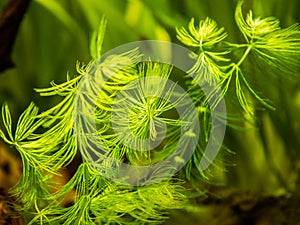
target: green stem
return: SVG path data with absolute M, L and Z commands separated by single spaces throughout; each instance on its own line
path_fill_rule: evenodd
M 236 68 L 240 66 L 246 58 L 250 52 L 252 47 L 253 46 L 249 45 L 248 46 L 246 50 L 243 55 L 239 61 L 235 66 Z

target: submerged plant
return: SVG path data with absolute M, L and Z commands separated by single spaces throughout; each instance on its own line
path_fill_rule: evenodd
M 243 67 L 252 52 L 254 58 L 275 70 L 288 74 L 293 73 L 299 68 L 300 50 L 300 32 L 298 24 L 285 29 L 279 28 L 279 21 L 274 18 L 254 18 L 251 10 L 245 20 L 242 14 L 242 0 L 236 7 L 235 20 L 245 39 L 245 43 L 239 44 L 224 42 L 227 35 L 224 28 L 219 28 L 214 20 L 207 18 L 196 27 L 192 18 L 187 29 L 183 28 L 177 29 L 177 37 L 185 45 L 191 47 L 196 51 L 189 55 L 194 62 L 182 79 L 187 90 L 183 92 L 176 88 L 178 83 L 170 81 L 174 73 L 172 66 L 151 59 L 140 61 L 143 54 L 139 48 L 102 58 L 102 45 L 107 20 L 102 19 L 98 32 L 93 37 L 91 44 L 91 54 L 93 59 L 86 65 L 77 64 L 77 75 L 73 78 L 67 76 L 67 81 L 61 84 L 52 83 L 52 87 L 35 90 L 43 96 L 61 96 L 61 102 L 40 114 L 38 108 L 32 102 L 20 117 L 15 130 L 6 102 L 2 108 L 2 116 L 5 132 L 0 130 L 0 137 L 19 152 L 23 163 L 23 177 L 11 192 L 18 197 L 19 211 L 25 213 L 29 224 L 134 224 L 160 223 L 165 219 L 169 210 L 187 208 L 189 204 L 189 191 L 184 187 L 189 182 L 201 194 L 206 191 L 197 189 L 197 180 L 209 180 L 213 167 L 223 169 L 204 151 L 209 143 L 209 137 L 214 129 L 212 111 L 216 109 L 222 98 L 232 93 L 229 87 L 232 82 L 235 94 L 243 110 L 250 115 L 254 115 L 255 100 L 271 108 L 268 102 L 260 96 L 250 83 L 248 77 L 252 76 Z M 163 167 L 156 167 L 146 174 L 138 170 L 129 176 L 113 177 L 118 167 L 116 161 L 129 165 L 146 167 L 166 160 L 178 147 L 181 153 L 172 158 L 174 164 L 168 164 Z M 52 178 L 73 161 L 77 154 L 81 154 L 83 161 L 73 176 L 62 188 L 54 192 L 52 188 L 57 185 Z M 62 202 L 75 189 L 74 204 L 68 207 L 63 207 Z M 213 166 L 205 170 L 198 168 L 203 157 Z M 159 182 L 147 182 L 154 175 L 165 176 Z M 208 87 L 208 93 L 197 87 L 197 81 Z M 187 162 L 183 155 L 192 149 L 193 153 Z M 181 163 L 181 170 L 169 176 L 171 171 Z M 226 119 L 224 115 L 218 115 L 218 120 L 225 125 Z M 235 51 L 239 53 L 243 49 L 242 55 L 234 55 Z M 182 114 L 177 112 L 180 107 Z

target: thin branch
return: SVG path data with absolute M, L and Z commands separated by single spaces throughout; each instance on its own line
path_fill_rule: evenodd
M 3 12 L 2 16 L 0 18 L 0 72 L 2 72 L 9 68 L 15 67 L 12 58 L 12 51 L 13 47 L 19 27 L 25 13 L 29 5 L 31 0 L 10 0 L 7 5 Z

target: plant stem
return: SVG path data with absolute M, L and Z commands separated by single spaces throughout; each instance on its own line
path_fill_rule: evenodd
M 246 50 L 241 58 L 238 62 L 239 63 L 235 64 L 235 66 L 236 68 L 240 66 L 246 58 L 251 50 L 252 48 L 251 44 L 250 46 L 249 44 Z

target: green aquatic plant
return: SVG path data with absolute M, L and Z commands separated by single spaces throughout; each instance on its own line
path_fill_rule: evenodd
M 227 35 L 224 31 L 224 28 L 218 28 L 216 22 L 208 18 L 204 21 L 200 21 L 198 27 L 195 27 L 193 18 L 189 24 L 189 33 L 185 28 L 177 29 L 178 38 L 184 45 L 199 48 L 193 57 L 197 58 L 197 62 L 192 69 L 192 72 L 197 71 L 201 71 L 199 74 L 199 79 L 206 75 L 215 77 L 222 87 L 224 94 L 226 93 L 232 80 L 235 80 L 235 85 L 236 95 L 241 106 L 247 113 L 253 115 L 253 101 L 245 93 L 243 89 L 247 89 L 254 98 L 267 107 L 273 108 L 266 100 L 259 96 L 258 92 L 251 85 L 243 68 L 243 64 L 248 60 L 253 60 L 248 56 L 253 52 L 255 60 L 262 61 L 271 69 L 275 69 L 279 73 L 290 74 L 295 75 L 299 67 L 299 50 L 300 52 L 299 39 L 300 35 L 299 30 L 299 25 L 295 24 L 287 28 L 280 28 L 279 24 L 279 20 L 273 17 L 261 18 L 260 17 L 254 18 L 251 10 L 245 20 L 242 13 L 242 7 L 243 1 L 239 1 L 235 13 L 235 19 L 237 24 L 245 39 L 246 43 L 237 44 L 223 41 Z M 235 62 L 231 57 L 230 59 L 228 54 L 241 49 L 245 52 Z
M 102 47 L 106 26 L 106 20 L 102 19 L 99 28 L 92 37 L 90 48 L 92 59 L 87 65 L 77 64 L 77 74 L 72 78 L 68 76 L 67 81 L 61 84 L 52 83 L 50 88 L 35 89 L 43 97 L 60 96 L 61 101 L 51 108 L 42 112 L 32 102 L 19 118 L 15 130 L 7 103 L 2 106 L 2 119 L 5 131 L 0 130 L 0 137 L 19 152 L 23 165 L 23 175 L 17 186 L 12 189 L 12 193 L 18 198 L 18 208 L 26 217 L 28 224 L 136 224 L 160 223 L 165 219 L 170 210 L 188 208 L 190 193 L 185 187 L 190 183 L 201 195 L 206 190 L 199 190 L 197 183 L 200 179 L 208 182 L 215 168 L 225 170 L 205 153 L 213 127 L 212 111 L 215 110 L 223 97 L 235 95 L 245 113 L 253 116 L 256 101 L 270 108 L 269 102 L 261 97 L 250 82 L 252 74 L 243 66 L 255 59 L 265 65 L 262 69 L 271 69 L 279 73 L 294 74 L 299 67 L 300 51 L 300 31 L 298 25 L 293 25 L 288 28 L 280 28 L 278 20 L 272 17 L 266 18 L 253 18 L 253 14 L 250 10 L 245 20 L 242 12 L 242 0 L 236 7 L 235 20 L 245 40 L 242 44 L 231 43 L 226 41 L 227 34 L 224 28 L 219 28 L 214 20 L 207 18 L 195 26 L 195 22 L 192 18 L 187 29 L 177 28 L 177 39 L 192 49 L 190 56 L 194 63 L 182 78 L 187 91 L 183 93 L 176 89 L 177 82 L 169 82 L 175 73 L 172 66 L 149 59 L 141 61 L 143 53 L 138 49 L 134 49 L 110 56 L 102 59 Z M 176 165 L 183 164 L 183 169 L 156 183 L 142 183 L 157 171 L 145 175 L 139 171 L 129 177 L 124 176 L 122 181 L 108 178 L 107 174 L 114 174 L 116 160 L 134 166 L 148 166 L 166 160 L 174 151 L 179 144 L 182 154 L 195 148 L 187 162 L 182 155 L 177 155 L 172 165 L 160 168 L 163 175 L 170 173 Z M 69 165 L 79 153 L 83 161 L 69 181 L 57 191 L 52 191 L 56 184 L 52 177 L 59 175 L 59 170 Z M 74 204 L 67 207 L 62 204 L 63 200 L 74 191 Z M 203 171 L 199 166 L 202 158 L 206 158 L 212 166 Z M 200 82 L 206 87 L 211 87 L 208 94 L 196 85 Z M 226 116 L 221 114 L 216 117 L 222 124 L 226 124 Z M 227 120 L 234 125 L 235 117 L 228 116 Z M 181 115 L 175 110 L 179 108 L 185 109 Z M 98 144 L 92 137 L 101 140 L 101 149 Z M 143 185 L 126 185 L 122 182 L 133 183 Z M 199 135 L 195 132 L 201 126 Z M 216 91 L 221 87 L 221 92 Z M 191 99 L 192 105 L 187 99 Z

